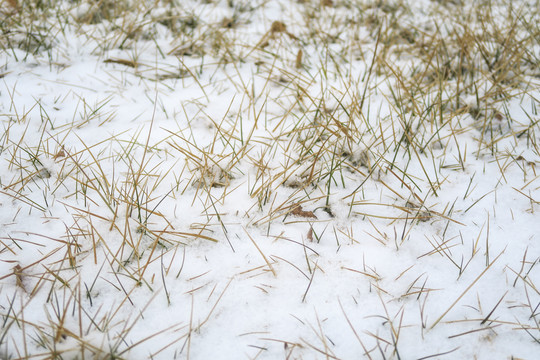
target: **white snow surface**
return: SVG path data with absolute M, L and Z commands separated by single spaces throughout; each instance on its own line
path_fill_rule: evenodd
M 504 116 L 494 116 L 488 126 L 467 112 L 429 123 L 394 105 L 392 93 L 404 92 L 390 72 L 367 75 L 376 46 L 377 33 L 359 20 L 388 14 L 368 2 L 334 1 L 332 6 L 320 6 L 319 1 L 164 1 L 120 20 L 71 25 L 51 24 L 51 46 L 33 54 L 3 43 L 0 58 L 0 358 L 71 358 L 180 359 L 421 359 L 536 359 L 540 353 L 539 304 L 540 234 L 539 127 L 540 84 L 537 67 L 509 99 L 496 104 Z M 439 9 L 457 12 L 458 2 L 386 1 L 387 7 L 398 6 L 403 27 L 429 32 L 436 21 L 451 34 L 452 19 Z M 174 54 L 190 39 L 171 32 L 165 21 L 151 21 L 173 12 L 197 17 L 200 24 L 191 30 L 204 54 Z M 63 1 L 57 3 L 74 24 L 91 11 L 90 3 Z M 417 61 L 412 55 L 388 54 L 386 60 L 403 71 L 412 71 Z M 288 33 L 272 34 L 265 48 L 256 48 L 275 20 L 286 24 Z M 406 147 L 404 121 L 409 121 L 414 140 L 427 146 L 424 153 Z M 142 35 L 126 36 L 115 30 L 130 21 L 141 26 Z M 361 116 L 348 111 L 368 87 Z M 460 106 L 475 107 L 477 95 L 463 91 Z M 522 1 L 523 13 L 538 20 L 538 8 Z M 224 17 L 236 17 L 237 25 L 224 31 L 219 25 Z M 491 90 L 487 80 L 477 88 L 480 98 Z M 294 67 L 299 48 L 303 48 L 303 68 Z M 308 11 L 315 12 L 312 25 L 304 22 Z M 441 97 L 454 91 L 450 82 Z M 425 93 L 426 104 L 438 95 Z M 336 25 L 338 19 L 349 19 L 348 25 Z M 348 138 L 344 126 L 356 131 Z M 292 211 L 301 203 L 304 213 Z

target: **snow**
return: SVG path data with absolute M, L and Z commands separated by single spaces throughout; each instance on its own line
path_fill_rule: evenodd
M 532 359 L 539 353 L 538 286 L 540 256 L 538 114 L 540 91 L 538 64 L 520 63 L 500 81 L 521 80 L 497 93 L 496 73 L 478 56 L 470 55 L 478 65 L 476 78 L 448 79 L 443 89 L 408 87 L 413 75 L 425 70 L 424 55 L 404 39 L 377 45 L 377 30 L 367 20 L 380 21 L 391 34 L 393 16 L 427 42 L 436 22 L 449 43 L 461 15 L 454 2 L 412 1 L 359 2 L 337 1 L 325 8 L 318 1 L 216 1 L 142 2 L 115 20 L 84 20 L 91 8 L 94 17 L 102 10 L 86 1 L 58 3 L 66 22 L 39 19 L 51 29 L 46 40 L 52 45 L 33 54 L 0 40 L 0 119 L 3 130 L 0 143 L 0 358 L 65 358 L 188 359 L 276 358 L 309 359 L 513 358 Z M 503 15 L 512 2 L 493 0 L 494 13 L 502 30 L 513 20 Z M 520 2 L 520 20 L 534 23 L 540 15 L 533 2 Z M 205 54 L 173 55 L 183 45 L 193 45 Z M 385 64 L 369 70 L 375 54 L 386 48 Z M 268 32 L 274 21 L 283 21 L 289 34 Z M 238 20 L 230 30 L 219 26 L 225 16 Z M 294 68 L 298 49 L 303 49 L 302 69 Z M 414 92 L 416 103 L 395 101 Z M 494 52 L 499 44 L 486 38 L 484 46 Z M 440 99 L 449 99 L 446 110 L 437 108 Z M 175 26 L 168 24 L 167 16 L 181 18 Z M 186 21 L 191 16 L 198 20 L 196 26 Z M 267 47 L 258 43 L 267 36 Z

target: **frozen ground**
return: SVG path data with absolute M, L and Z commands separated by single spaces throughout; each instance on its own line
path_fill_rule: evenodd
M 540 214 L 540 125 L 540 7 L 538 1 L 351 1 L 217 1 L 3 1 L 0 30 L 0 359 L 36 358 L 41 359 L 330 359 L 536 359 L 540 351 Z

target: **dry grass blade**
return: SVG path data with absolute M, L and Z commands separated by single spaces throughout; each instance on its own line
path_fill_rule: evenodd
M 104 63 L 111 63 L 123 65 L 134 68 L 137 68 L 139 64 L 136 61 L 123 59 L 108 59 L 104 60 Z
M 276 278 L 277 274 L 272 265 L 272 264 L 264 254 L 260 248 L 252 237 L 246 229 L 244 228 L 243 230 L 257 250 L 266 263 L 269 269 Z
M 433 329 L 447 314 L 459 301 L 480 279 L 504 253 L 504 249 L 503 251 L 502 251 L 493 260 L 475 279 L 456 299 L 448 308 L 448 309 L 444 311 L 442 315 L 434 321 L 434 322 L 429 328 L 429 329 Z

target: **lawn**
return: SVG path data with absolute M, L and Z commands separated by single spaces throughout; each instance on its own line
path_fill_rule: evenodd
M 540 7 L 538 0 L 155 0 L 7 0 L 0 3 L 0 359 L 536 359 L 540 351 Z

